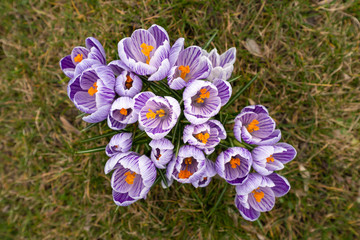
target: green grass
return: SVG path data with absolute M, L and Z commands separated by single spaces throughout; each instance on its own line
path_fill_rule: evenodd
M 360 168 L 360 48 L 360 5 L 358 1 L 249 1 L 192 1 L 95 1 L 1 1 L 0 6 L 0 78 L 0 239 L 11 239 L 218 239 L 360 239 L 360 180 L 359 176 Z M 206 189 L 196 189 L 189 185 L 175 184 L 166 191 L 158 184 L 152 188 L 146 200 L 139 201 L 128 207 L 116 207 L 112 200 L 109 176 L 104 175 L 103 168 L 107 158 L 104 152 L 89 154 L 74 154 L 78 150 L 104 146 L 110 137 L 88 142 L 81 141 L 107 132 L 107 127 L 102 124 L 80 133 L 88 125 L 77 117 L 79 113 L 65 94 L 68 80 L 61 71 L 57 62 L 75 46 L 84 45 L 85 37 L 94 36 L 105 46 L 108 62 L 117 58 L 117 42 L 137 28 L 148 28 L 154 23 L 164 26 L 173 42 L 179 37 L 184 37 L 186 46 L 195 45 L 204 46 L 214 33 L 218 31 L 208 49 L 215 47 L 221 52 L 233 46 L 238 48 L 234 76 L 242 76 L 232 83 L 236 91 L 258 73 L 257 80 L 226 111 L 235 112 L 250 104 L 265 104 L 284 135 L 282 140 L 296 146 L 298 157 L 288 164 L 281 174 L 287 177 L 292 186 L 290 193 L 277 200 L 274 210 L 262 214 L 258 221 L 252 223 L 243 220 L 233 203 L 236 190 L 217 177 Z M 253 39 L 259 46 L 261 53 L 248 46 Z M 223 191 L 223 199 L 218 201 Z

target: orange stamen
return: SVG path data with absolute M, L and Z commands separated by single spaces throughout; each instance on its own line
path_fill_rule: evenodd
M 208 140 L 209 136 L 210 137 L 209 133 L 204 133 L 206 134 L 200 133 L 198 134 L 196 134 L 195 137 L 196 138 L 204 144 L 206 144 Z
M 241 159 L 232 157 L 230 161 L 231 167 L 233 168 L 237 168 L 235 167 L 240 166 L 240 160 Z
M 207 89 L 203 88 L 201 90 L 200 88 L 200 93 L 202 93 L 198 96 L 200 97 L 196 99 L 197 103 L 203 103 L 205 98 L 209 98 L 210 97 L 210 93 Z
M 91 86 L 88 90 L 88 94 L 91 96 L 92 96 L 98 91 L 97 88 L 97 83 L 95 82 L 92 87 Z
M 130 89 L 132 86 L 133 81 L 131 77 L 129 76 L 131 75 L 127 75 L 126 78 L 127 78 L 125 82 L 125 85 L 126 89 Z
M 83 54 L 78 54 L 75 58 L 74 56 L 74 61 L 78 63 L 82 61 L 83 59 Z
M 190 69 L 188 65 L 186 66 L 181 65 L 178 69 L 181 71 L 180 77 L 185 80 L 187 74 L 190 73 Z
M 153 46 L 149 45 L 145 44 L 147 43 L 143 43 L 139 46 L 143 49 L 140 51 L 147 57 L 146 62 L 148 64 L 149 64 L 150 58 L 150 53 L 154 48 Z
M 254 197 L 257 202 L 261 202 L 262 198 L 264 198 L 264 192 L 260 191 L 258 193 L 259 188 L 255 189 L 251 192 L 254 194 Z
M 271 154 L 270 157 L 266 158 L 268 164 L 271 160 L 271 162 L 274 162 L 274 158 Z
M 249 132 L 250 133 L 254 131 L 258 131 L 260 128 L 256 125 L 259 124 L 259 123 L 255 118 L 247 127 L 247 129 Z
M 147 114 L 146 112 L 146 116 L 148 120 L 150 118 L 155 119 L 156 115 L 156 113 L 155 113 L 150 109 L 149 109 Z
M 156 160 L 160 160 L 158 159 L 163 155 L 159 154 L 156 158 Z
M 162 109 L 159 110 L 157 110 L 156 113 L 156 115 L 157 113 L 159 117 L 161 117 L 165 116 L 165 111 Z
M 135 177 L 136 173 L 135 172 L 131 173 L 131 171 L 129 171 L 125 173 L 124 176 L 126 176 L 125 181 L 129 184 L 133 184 L 134 182 Z
M 125 115 L 123 116 L 127 116 L 128 112 L 127 113 L 127 109 L 122 108 L 121 110 L 120 108 L 120 114 Z
M 179 177 L 181 179 L 185 179 L 189 178 L 192 174 L 189 170 L 186 169 L 188 169 L 188 165 L 192 164 L 192 159 L 190 156 L 189 158 L 185 158 L 184 161 L 184 162 L 186 165 L 186 166 L 185 170 L 180 170 L 178 178 Z

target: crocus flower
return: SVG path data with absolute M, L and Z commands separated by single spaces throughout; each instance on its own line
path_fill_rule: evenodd
M 107 145 L 105 151 L 107 156 L 111 157 L 119 153 L 123 153 L 127 152 L 131 149 L 132 143 L 132 133 L 128 133 L 124 132 L 122 133 L 120 133 L 113 136 L 110 141 Z
M 212 69 L 210 75 L 206 78 L 211 81 L 212 81 L 216 79 L 228 80 L 230 77 L 233 71 L 234 66 L 233 65 L 236 59 L 236 48 L 232 47 L 234 48 L 231 48 L 221 55 L 219 55 L 216 48 L 215 48 L 209 53 L 208 54 L 206 50 L 201 50 L 203 51 L 203 55 L 208 57 L 212 64 Z
M 116 99 L 112 105 L 108 116 L 107 121 L 109 127 L 114 130 L 119 130 L 124 128 L 129 124 L 135 123 L 138 119 L 138 114 L 134 112 L 134 102 L 135 102 L 132 98 L 126 97 L 121 97 L 117 99 Z
M 213 176 L 214 177 L 216 174 L 215 166 L 214 162 L 211 161 L 207 159 L 205 161 L 205 165 L 206 165 L 204 173 L 200 179 L 192 182 L 192 185 L 197 188 L 198 187 L 207 187 L 210 182 Z
M 69 77 L 70 78 L 72 78 L 77 75 L 75 75 L 75 69 L 77 65 L 81 62 L 86 59 L 91 59 L 96 61 L 96 63 L 105 65 L 106 63 L 106 57 L 105 52 L 102 45 L 101 44 L 98 40 L 92 37 L 90 37 L 85 40 L 86 48 L 81 46 L 75 47 L 72 51 L 70 55 L 68 55 L 60 60 L 60 66 L 65 75 Z
M 235 198 L 235 204 L 243 218 L 249 221 L 255 221 L 259 217 L 261 212 L 265 212 L 270 211 L 274 207 L 275 203 L 275 197 L 280 197 L 285 195 L 290 189 L 290 185 L 286 178 L 274 173 L 267 176 L 262 176 L 256 173 L 251 173 L 242 185 L 236 186 L 236 190 L 237 194 Z
M 115 92 L 120 96 L 134 97 L 137 94 L 141 91 L 142 87 L 142 81 L 135 73 L 131 72 L 129 68 L 120 60 L 116 60 L 111 62 L 110 62 L 108 66 L 112 69 L 116 77 L 115 88 Z
M 113 199 L 116 205 L 123 206 L 127 206 L 140 199 L 145 198 L 156 178 L 156 169 L 154 164 L 148 157 L 144 155 L 140 156 L 138 153 L 132 152 L 128 152 L 126 153 L 119 153 L 110 158 L 107 162 L 105 166 L 105 174 L 108 174 L 110 171 L 115 170 L 112 175 L 111 182 L 111 186 L 113 190 Z
M 180 114 L 181 109 L 178 101 L 171 97 L 167 96 L 163 97 L 157 96 L 151 92 L 143 92 L 138 94 L 134 98 L 135 102 L 134 111 L 139 114 L 138 122 L 139 120 L 139 127 L 143 129 L 147 133 L 150 138 L 155 139 L 161 139 L 169 133 L 176 123 Z
M 86 59 L 77 65 L 75 72 L 75 77 L 70 80 L 67 91 L 70 99 L 80 111 L 91 114 L 83 118 L 83 120 L 90 123 L 94 123 L 102 121 L 106 119 L 115 96 L 114 88 L 115 78 L 113 73 L 110 68 L 104 65 L 95 64 L 95 60 Z
M 187 86 L 195 80 L 202 79 L 206 79 L 210 73 L 211 69 L 211 64 L 209 59 L 205 56 L 203 56 L 201 47 L 195 46 L 191 46 L 181 51 L 180 52 L 178 58 L 174 65 L 171 69 L 168 75 L 168 83 L 171 89 L 179 90 Z
M 296 151 L 294 147 L 286 143 L 278 143 L 272 146 L 259 146 L 253 149 L 251 153 L 253 160 L 253 168 L 260 174 L 265 176 L 270 174 L 274 171 L 280 170 L 284 168 L 284 164 L 289 162 L 294 159 L 296 155 Z
M 205 156 L 203 152 L 197 148 L 193 146 L 185 145 L 187 146 L 182 146 L 179 150 L 177 158 L 175 155 L 168 165 L 167 170 L 166 177 L 170 182 L 174 179 L 181 183 L 192 183 L 197 182 L 201 179 L 205 172 L 206 168 L 206 160 Z
M 218 95 L 218 90 L 215 85 L 210 82 L 205 81 L 195 80 L 185 89 L 183 93 L 184 107 L 184 114 L 188 121 L 194 124 L 199 124 L 204 123 L 212 117 L 216 115 L 219 111 L 221 107 L 221 99 Z
M 187 143 L 205 151 L 206 154 L 211 154 L 215 150 L 215 146 L 217 146 L 221 139 L 226 139 L 226 132 L 223 126 L 219 121 L 215 120 L 210 120 L 206 122 L 198 125 L 192 124 L 185 126 L 183 135 L 183 139 L 184 143 Z
M 217 159 L 215 164 L 216 170 L 219 176 L 223 178 L 229 183 L 233 185 L 238 185 L 243 183 L 247 177 L 250 171 L 252 163 L 252 159 L 251 154 L 247 149 L 239 147 L 232 147 L 220 153 Z
M 174 146 L 168 139 L 164 138 L 156 140 L 152 140 L 149 144 L 152 149 L 151 154 L 151 159 L 157 168 L 161 169 L 165 169 L 166 168 L 166 164 L 172 159 Z
M 260 105 L 252 105 L 244 108 L 239 115 L 237 115 L 235 119 L 234 132 L 235 137 L 239 142 L 243 141 L 249 144 L 264 145 L 272 145 L 279 141 L 281 137 L 281 134 L 279 130 L 275 130 L 275 122 L 269 115 L 267 110 L 264 106 Z
M 170 63 L 169 59 L 170 49 L 169 38 L 167 33 L 163 27 L 153 24 L 148 30 L 142 29 L 135 30 L 130 37 L 122 39 L 118 44 L 118 50 L 120 58 L 125 65 L 133 72 L 139 75 L 150 75 L 148 79 L 150 81 L 156 81 L 164 79 L 167 75 L 170 69 Z

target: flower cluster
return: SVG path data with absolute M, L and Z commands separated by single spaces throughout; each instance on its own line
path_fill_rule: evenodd
M 140 199 L 145 199 L 150 189 L 158 179 L 162 181 L 163 187 L 168 187 L 175 181 L 182 183 L 190 183 L 195 187 L 206 187 L 213 177 L 217 175 L 236 187 L 235 204 L 244 218 L 253 221 L 259 217 L 260 213 L 271 210 L 275 202 L 275 198 L 285 195 L 291 187 L 286 179 L 274 172 L 282 169 L 286 163 L 294 159 L 297 151 L 289 144 L 279 142 L 282 133 L 277 129 L 266 108 L 260 105 L 245 107 L 233 120 L 227 118 L 233 114 L 223 112 L 231 100 L 232 88 L 229 80 L 233 70 L 236 57 L 236 49 L 232 48 L 220 55 L 215 48 L 210 53 L 198 46 L 184 47 L 184 38 L 179 38 L 172 46 L 167 32 L 160 26 L 154 25 L 147 29 L 138 29 L 118 43 L 119 60 L 114 60 L 107 64 L 104 48 L 96 38 L 87 38 L 85 42 L 86 47 L 75 47 L 69 55 L 60 60 L 60 66 L 66 76 L 71 78 L 67 89 L 69 98 L 79 110 L 86 114 L 82 120 L 91 123 L 107 122 L 108 127 L 115 133 L 104 150 L 109 158 L 105 166 L 105 174 L 113 171 L 111 181 L 114 202 L 120 206 L 126 206 Z M 225 126 L 233 126 L 233 131 L 226 131 Z M 234 133 L 235 140 L 227 138 Z

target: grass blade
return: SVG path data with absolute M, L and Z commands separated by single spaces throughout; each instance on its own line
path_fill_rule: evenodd
M 79 154 L 92 153 L 103 151 L 106 149 L 106 146 L 101 146 L 103 147 L 99 147 L 83 150 L 78 151 L 75 153 Z
M 236 77 L 229 80 L 227 81 L 230 83 L 235 81 L 241 77 L 240 75 Z
M 208 42 L 204 45 L 203 49 L 206 49 L 210 44 L 213 40 L 217 34 L 218 32 L 218 30 L 215 31 L 215 32 L 211 37 Z
M 93 123 L 89 125 L 80 131 L 80 132 L 84 132 L 88 130 L 94 126 L 98 124 L 99 123 Z
M 112 136 L 120 132 L 112 131 L 111 132 L 101 135 L 100 135 L 90 138 L 80 141 L 80 143 L 84 143 L 100 139 L 105 137 Z
M 246 85 L 233 96 L 230 99 L 227 104 L 222 107 L 222 111 L 226 109 L 228 107 L 243 93 L 257 78 L 258 74 L 256 74 Z
M 208 216 L 208 218 L 212 215 L 217 208 L 218 204 L 219 206 L 220 200 L 221 202 L 223 198 L 229 184 L 226 184 L 224 188 L 223 189 L 223 190 L 220 195 L 215 205 L 211 210 Z

